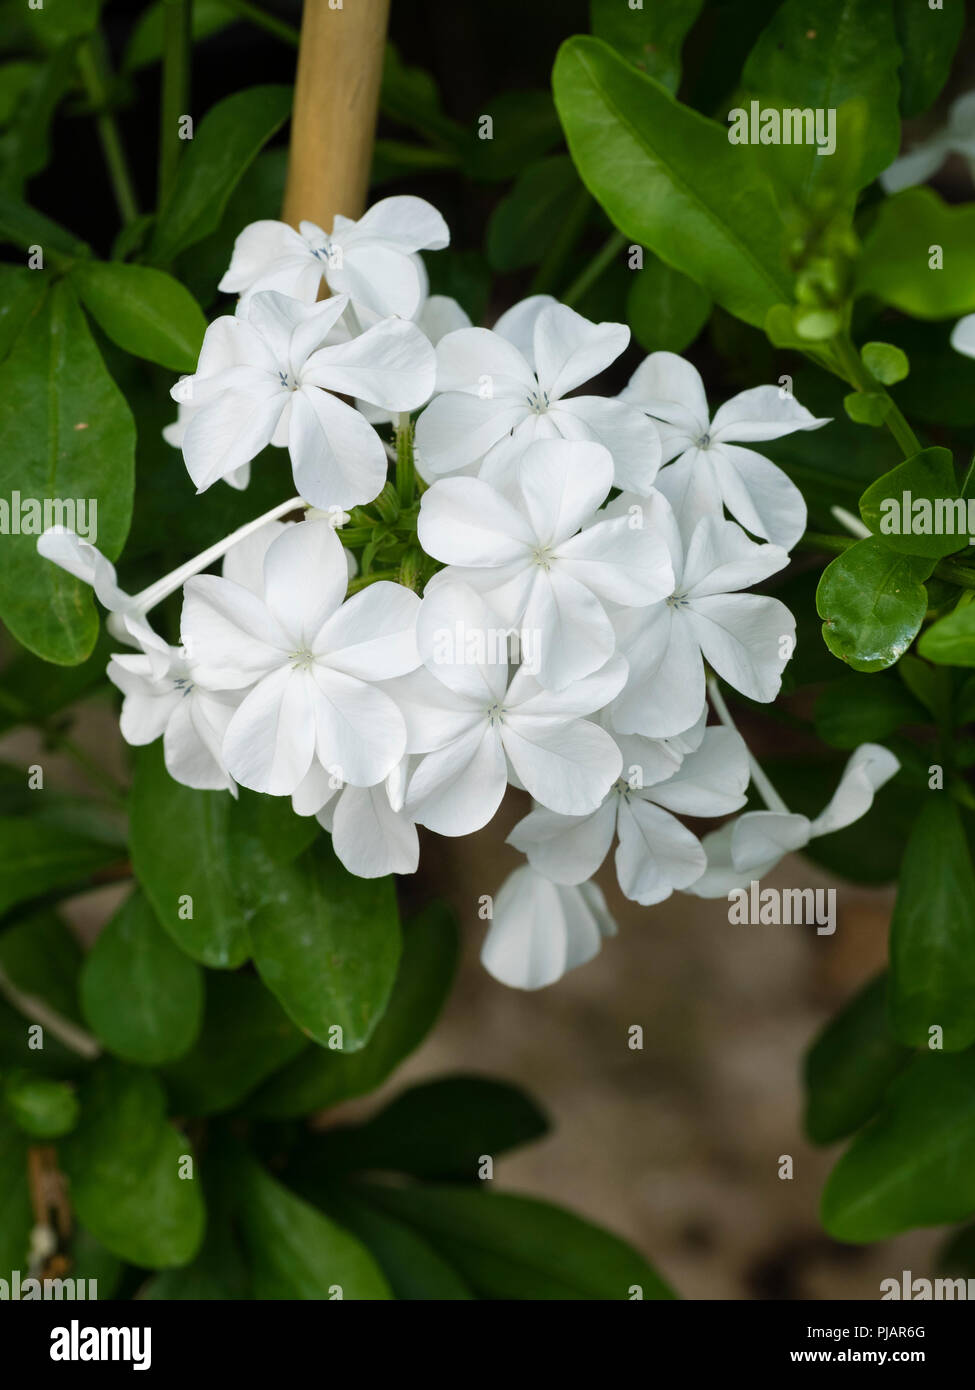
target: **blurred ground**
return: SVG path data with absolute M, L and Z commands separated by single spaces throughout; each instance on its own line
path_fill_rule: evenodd
M 825 1021 L 884 962 L 892 894 L 843 886 L 800 858 L 787 859 L 766 882 L 778 886 L 838 886 L 838 926 L 831 938 L 806 927 L 729 926 L 726 904 L 679 896 L 647 910 L 623 900 L 610 873 L 599 878 L 621 930 L 596 959 L 550 988 L 529 995 L 492 981 L 477 959 L 486 924 L 477 919 L 477 897 L 496 891 L 520 858 L 503 839 L 528 806 L 524 795 L 510 791 L 493 826 L 466 841 L 426 835 L 420 875 L 404 887 L 412 901 L 442 895 L 454 904 L 464 928 L 464 955 L 458 981 L 439 1026 L 378 1097 L 379 1102 L 417 1080 L 463 1070 L 508 1079 L 529 1091 L 552 1118 L 553 1132 L 544 1140 L 497 1162 L 498 1186 L 555 1200 L 616 1231 L 641 1249 L 684 1297 L 695 1299 L 878 1299 L 880 1279 L 907 1269 L 927 1275 L 940 1233 L 920 1233 L 863 1250 L 831 1242 L 818 1226 L 817 1209 L 823 1182 L 838 1151 L 817 1151 L 802 1139 L 800 1069 L 805 1048 Z M 125 776 L 115 714 L 106 700 L 87 703 L 73 735 L 108 771 Z M 40 751 L 39 739 L 23 730 L 0 740 L 0 759 L 22 766 L 43 758 L 46 787 L 86 791 L 85 776 L 61 755 Z M 115 884 L 71 901 L 66 912 L 80 936 L 90 941 L 127 890 Z M 343 1107 L 348 1119 L 376 1108 L 376 1096 Z M 644 1028 L 644 1050 L 629 1050 L 628 1030 L 633 1023 Z M 778 1179 L 779 1157 L 793 1156 L 794 1180 Z

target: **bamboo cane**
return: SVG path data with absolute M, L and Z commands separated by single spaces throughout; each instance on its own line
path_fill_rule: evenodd
M 304 219 L 330 230 L 335 213 L 358 219 L 365 207 L 380 88 L 389 0 L 304 0 L 283 219 L 295 227 Z

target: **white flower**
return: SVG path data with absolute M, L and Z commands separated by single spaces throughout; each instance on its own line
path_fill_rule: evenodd
M 178 782 L 194 789 L 229 790 L 236 796 L 238 790 L 223 761 L 222 744 L 230 720 L 240 700 L 240 692 L 215 692 L 199 687 L 184 653 L 156 638 L 152 654 L 113 654 L 106 675 L 124 695 L 119 728 L 129 745 L 142 746 L 163 737 L 164 762 L 169 773 Z M 165 654 L 165 670 L 160 669 L 159 657 Z
M 613 465 L 608 451 L 598 444 L 559 440 L 531 443 L 517 467 L 510 500 L 480 478 L 448 478 L 434 483 L 422 497 L 417 533 L 425 552 L 449 565 L 428 587 L 428 592 L 455 579 L 466 582 L 484 595 L 508 625 L 518 625 L 538 644 L 538 660 L 533 669 L 543 686 L 558 690 L 598 669 L 615 653 L 615 634 L 601 600 L 640 607 L 660 600 L 673 591 L 674 577 L 665 543 L 647 529 L 633 529 L 628 517 L 616 517 L 588 525 L 612 485 Z
M 800 492 L 782 470 L 753 450 L 740 447 L 740 443 L 775 439 L 799 430 L 813 430 L 830 422 L 816 417 L 776 386 L 761 386 L 740 393 L 722 405 L 711 421 L 701 376 L 691 364 L 673 353 L 661 351 L 647 356 L 619 397 L 643 410 L 659 423 L 664 464 L 656 483 L 671 501 L 682 525 L 687 515 L 722 514 L 722 505 L 749 531 L 789 550 L 806 529 L 806 506 Z
M 448 333 L 471 326 L 470 318 L 457 301 L 447 296 L 433 295 L 425 298 L 412 319 L 433 347 Z M 388 412 L 357 399 L 356 406 L 372 424 L 385 424 L 394 421 L 395 417 Z M 372 317 L 360 312 L 360 318 L 364 318 L 366 327 Z
M 174 448 L 182 450 L 186 431 L 191 420 L 201 407 L 178 402 L 176 420 L 163 427 L 161 431 L 164 441 Z M 245 490 L 249 485 L 251 473 L 251 464 L 247 462 L 224 476 L 223 481 L 236 490 Z M 198 374 L 203 368 L 198 363 Z M 180 381 L 185 380 L 185 375 L 180 377 Z M 207 343 L 204 339 L 204 349 Z M 203 359 L 201 350 L 201 364 Z
M 606 512 L 641 510 L 646 524 L 666 541 L 676 578 L 674 592 L 662 603 L 641 609 L 620 609 L 614 618 L 619 650 L 631 668 L 625 689 L 609 709 L 609 721 L 612 729 L 662 739 L 682 732 L 696 721 L 705 705 L 705 660 L 733 687 L 753 700 L 770 703 L 779 691 L 782 673 L 795 645 L 795 620 L 785 605 L 773 597 L 734 592 L 774 574 L 788 563 L 788 553 L 774 545 L 753 543 L 735 523 L 705 515 L 696 523 L 686 547 L 669 504 L 659 492 L 646 499 L 618 498 Z
M 311 304 L 316 300 L 323 278 L 333 293 L 349 296 L 353 303 L 378 314 L 412 318 L 425 294 L 426 279 L 416 251 L 441 249 L 449 245 L 449 231 L 441 215 L 428 202 L 414 196 L 396 196 L 378 202 L 356 221 L 336 215 L 330 235 L 311 222 L 302 221 L 298 232 L 283 222 L 267 220 L 250 224 L 237 237 L 230 265 L 218 288 L 227 293 L 249 294 L 272 289 Z
M 615 864 L 620 888 L 627 897 L 645 906 L 662 901 L 676 889 L 685 889 L 700 877 L 708 862 L 700 842 L 671 812 L 701 817 L 725 815 L 743 805 L 749 778 L 747 749 L 737 733 L 719 726 L 707 729 L 697 750 L 687 755 L 674 773 L 659 782 L 646 781 L 642 765 L 627 763 L 630 754 L 642 755 L 638 740 L 620 740 L 625 769 L 600 808 L 587 817 L 565 817 L 537 807 L 515 826 L 507 841 L 526 854 L 533 868 L 556 883 L 579 884 L 597 872 L 610 848 L 615 833 L 618 837 Z
M 975 91 L 959 96 L 951 105 L 946 126 L 940 129 L 893 162 L 880 176 L 880 182 L 889 195 L 908 187 L 924 183 L 936 172 L 950 154 L 956 153 L 966 161 L 970 171 L 975 171 Z
M 483 458 L 479 476 L 503 490 L 525 447 L 538 437 L 596 441 L 608 448 L 615 462 L 615 486 L 645 493 L 650 489 L 661 457 L 658 430 L 642 413 L 624 402 L 593 395 L 570 397 L 566 394 L 604 370 L 626 349 L 631 334 L 625 324 L 592 324 L 567 306 L 551 303 L 533 311 L 531 360 L 501 334 L 476 327 L 446 335 L 437 346 L 437 395 L 419 419 L 416 437 L 419 463 L 425 477 L 457 472 Z
M 168 657 L 159 653 L 156 644 L 162 643 L 148 624 L 139 596 L 131 596 L 119 588 L 114 566 L 97 548 L 68 528 L 59 525 L 48 528 L 37 540 L 38 553 L 83 582 L 91 586 L 97 599 L 109 613 L 108 627 L 113 636 L 140 647 L 149 654 L 153 670 L 162 675 L 168 666 Z
M 950 344 L 955 350 L 968 357 L 975 357 L 975 314 L 970 314 L 965 316 L 956 323 L 951 333 Z
M 348 577 L 344 553 L 333 528 L 324 521 L 306 521 L 286 529 L 268 546 L 263 565 L 263 593 L 259 595 L 230 580 L 206 574 L 186 583 L 181 633 L 199 682 L 213 689 L 250 689 L 229 723 L 223 751 L 230 772 L 243 786 L 277 795 L 293 794 L 317 757 L 322 766 L 357 786 L 370 786 L 384 779 L 405 753 L 406 733 L 403 719 L 393 701 L 369 682 L 385 680 L 415 669 L 419 662 L 414 631 L 419 599 L 402 585 L 378 581 L 343 603 Z
M 492 976 L 510 987 L 532 990 L 554 983 L 568 971 L 589 961 L 598 953 L 603 938 L 615 935 L 617 928 L 599 888 L 589 882 L 573 888 L 552 883 L 525 864 L 511 874 L 495 896 L 491 925 L 482 947 L 481 962 Z
M 813 820 L 786 810 L 749 812 L 731 821 L 703 839 L 708 861 L 707 872 L 688 890 L 695 895 L 707 898 L 724 897 L 731 889 L 746 886 L 753 880 L 761 879 L 788 853 L 802 848 L 813 839 L 845 828 L 863 816 L 871 807 L 875 794 L 899 769 L 899 760 L 882 745 L 867 743 L 858 747 L 848 761 L 833 797 L 823 812 Z
M 585 814 L 597 807 L 620 772 L 621 759 L 613 739 L 605 730 L 581 717 L 602 707 L 619 691 L 625 678 L 625 663 L 614 658 L 598 672 L 557 693 L 545 691 L 522 666 L 508 684 L 508 665 L 503 656 L 492 661 L 476 649 L 445 649 L 444 637 L 460 629 L 470 637 L 489 635 L 497 621 L 485 602 L 468 586 L 446 583 L 424 598 L 417 623 L 417 642 L 427 670 L 396 683 L 392 690 L 408 722 L 408 752 L 425 755 L 410 779 L 405 808 L 415 821 L 449 837 L 463 835 L 488 824 L 502 800 L 509 777 L 515 778 L 542 804 L 569 814 Z
M 315 762 L 292 797 L 293 809 L 300 815 L 314 815 L 331 836 L 336 855 L 349 872 L 364 878 L 376 878 L 390 873 L 407 874 L 415 872 L 419 861 L 419 842 L 415 825 L 403 809 L 408 759 L 404 757 L 383 782 L 370 787 L 358 787 L 343 783 Z
M 432 392 L 435 367 L 433 350 L 417 326 L 395 318 L 381 321 L 350 341 L 321 346 L 348 303 L 342 295 L 311 307 L 274 292 L 256 294 L 232 316 L 219 319 L 207 329 L 197 374 L 183 378 L 171 389 L 174 400 L 195 407 L 182 440 L 186 467 L 199 493 L 244 465 L 270 443 L 289 447 L 296 487 L 304 499 L 321 508 L 352 506 L 369 501 L 381 490 L 386 474 L 386 455 L 381 440 L 363 416 L 331 392 L 356 395 L 394 412 L 419 406 Z

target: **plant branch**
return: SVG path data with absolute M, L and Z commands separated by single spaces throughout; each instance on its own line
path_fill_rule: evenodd
M 268 14 L 248 0 L 219 0 L 220 5 L 242 20 L 247 21 L 293 47 L 297 49 L 299 45 L 300 31 L 294 26 L 274 16 Z
M 110 75 L 102 36 L 98 32 L 79 46 L 77 58 L 81 78 L 92 107 L 115 198 L 123 223 L 127 225 L 138 217 L 138 206 L 116 120 L 108 106 L 108 91 Z
M 627 238 L 620 232 L 613 232 L 587 266 L 572 283 L 562 296 L 562 303 L 571 306 L 577 302 L 599 278 L 627 243 Z

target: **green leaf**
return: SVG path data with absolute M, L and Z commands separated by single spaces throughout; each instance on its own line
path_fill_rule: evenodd
M 86 308 L 110 339 L 125 351 L 180 372 L 194 372 L 207 325 L 201 309 L 191 294 L 172 276 L 150 267 L 89 260 L 76 265 L 71 272 L 71 277 Z
M 560 1300 L 581 1299 L 630 1300 L 637 1285 L 644 1299 L 669 1299 L 675 1296 L 652 1267 L 636 1251 L 615 1236 L 562 1209 L 534 1199 L 508 1194 L 490 1194 L 447 1186 L 403 1188 L 364 1186 L 355 1188 L 358 1195 L 416 1228 L 458 1271 L 480 1297 L 494 1299 Z
M 910 364 L 906 354 L 899 348 L 892 344 L 881 342 L 867 342 L 861 349 L 861 357 L 864 364 L 875 379 L 885 385 L 894 384 L 909 376 Z
M 184 1057 L 164 1070 L 164 1078 L 178 1112 L 204 1116 L 235 1108 L 254 1088 L 309 1047 L 306 1039 L 292 1024 L 275 999 L 254 974 L 211 972 L 206 975 L 206 1004 L 202 1030 L 194 1048 Z
M 82 1022 L 78 1001 L 78 981 L 83 955 L 75 937 L 54 910 L 46 909 L 23 919 L 0 933 L 0 966 L 21 992 L 40 997 L 58 1013 L 76 1023 Z
M 785 0 L 761 34 L 746 63 L 742 77 L 746 101 L 758 99 L 761 109 L 828 111 L 835 122 L 835 149 L 824 156 L 814 138 L 760 146 L 761 157 L 774 172 L 778 186 L 788 186 L 801 206 L 812 209 L 838 201 L 866 186 L 897 157 L 900 136 L 896 75 L 900 57 L 890 5 L 873 0 Z
M 824 572 L 817 590 L 817 609 L 823 621 L 823 638 L 830 651 L 857 671 L 870 672 L 891 666 L 910 645 L 922 624 L 927 604 L 923 581 L 930 575 L 935 561 L 896 553 L 877 537 L 861 540 L 833 560 Z
M 315 1040 L 326 1046 L 340 1036 L 342 1051 L 353 1052 L 365 1046 L 383 1014 L 394 983 L 402 946 L 393 878 L 361 879 L 346 871 L 334 854 L 329 839 L 322 837 L 293 864 L 278 866 L 272 898 L 258 909 L 250 924 L 254 961 L 261 976 L 294 1022 Z M 341 1036 L 330 1031 L 340 1027 Z
M 202 1240 L 205 1217 L 198 1176 L 180 1178 L 179 1172 L 186 1158 L 193 1158 L 188 1139 L 167 1123 L 164 1117 L 165 1096 L 159 1081 L 149 1073 L 106 1058 L 92 1070 L 81 1092 L 81 1123 L 59 1148 L 60 1164 L 70 1181 L 72 1205 L 83 1223 L 106 1248 L 127 1261 L 146 1268 L 166 1268 L 184 1264 L 193 1258 Z
M 917 1226 L 934 1226 L 965 1219 L 975 1212 L 975 1169 L 970 1158 L 975 1139 L 975 1051 L 947 1056 L 931 1053 L 920 1056 L 891 1084 L 882 1113 L 854 1141 L 828 1178 L 822 1201 L 822 1219 L 828 1233 L 837 1239 L 858 1244 L 884 1240 Z
M 369 1251 L 355 1237 L 267 1175 L 257 1164 L 247 1158 L 240 1166 L 240 1227 L 252 1271 L 255 1297 L 260 1300 L 301 1299 L 305 1300 L 354 1299 L 384 1300 L 392 1297 L 384 1276 Z
M 956 317 L 975 310 L 975 205 L 950 206 L 932 189 L 914 186 L 882 201 L 872 226 L 863 240 L 862 253 L 857 264 L 856 293 L 868 294 L 915 317 L 925 319 Z M 934 247 L 941 248 L 942 266 L 932 265 Z
M 83 967 L 80 983 L 82 1008 L 87 1023 L 109 1051 L 128 1061 L 153 1067 L 182 1056 L 192 1047 L 200 1030 L 203 1004 L 203 982 L 200 968 L 183 953 L 161 927 L 147 899 L 138 891 L 126 900 L 102 930 Z
M 627 300 L 627 318 L 638 342 L 648 352 L 663 350 L 680 353 L 692 343 L 708 320 L 712 306 L 708 294 L 697 283 L 651 255 L 640 270 L 633 273 L 632 285 Z
M 91 256 L 91 247 L 64 227 L 9 193 L 0 193 L 0 239 L 25 250 L 30 246 L 42 246 L 45 252 L 59 251 L 66 256 Z M 39 280 L 44 280 L 44 273 L 40 269 L 29 272 Z
M 844 396 L 843 404 L 847 415 L 856 424 L 878 427 L 883 425 L 890 408 L 889 398 L 880 393 L 856 391 Z
M 575 36 L 561 45 L 552 76 L 556 102 L 573 159 L 585 184 L 623 234 L 651 248 L 664 262 L 697 282 L 714 300 L 745 321 L 761 327 L 771 306 L 792 299 L 792 277 L 784 262 L 781 223 L 765 174 L 761 171 L 750 147 L 729 145 L 726 129 L 676 102 L 660 84 L 640 74 L 599 40 Z
M 74 1088 L 70 1084 L 33 1076 L 22 1070 L 5 1077 L 3 1096 L 9 1114 L 20 1129 L 35 1139 L 48 1140 L 64 1136 L 74 1128 L 78 1120 L 79 1108 Z
M 958 806 L 943 792 L 930 793 L 910 837 L 903 863 L 892 921 L 890 945 L 891 969 L 890 1012 L 895 1035 L 907 1045 L 928 1046 L 933 1025 L 943 1029 L 943 1049 L 955 1052 L 975 1042 L 975 874 Z
M 464 126 L 444 114 L 436 84 L 432 76 L 424 70 L 404 64 L 393 43 L 386 43 L 380 97 L 380 110 L 393 120 L 422 134 L 437 146 L 464 152 L 470 137 Z
M 465 1282 L 446 1260 L 410 1226 L 364 1201 L 347 1188 L 336 1184 L 316 1196 L 316 1205 L 322 1206 L 330 1216 L 357 1236 L 371 1251 L 388 1281 L 393 1295 L 397 1300 L 436 1301 L 469 1300 L 474 1296 Z
M 951 725 L 953 697 L 951 672 L 929 664 L 918 657 L 906 653 L 898 663 L 897 673 L 904 685 L 940 726 L 947 727 Z
M 942 0 L 936 9 L 929 4 L 918 4 L 911 0 L 894 0 L 893 6 L 898 38 L 902 52 L 900 104 L 901 113 L 906 119 L 915 116 L 931 107 L 946 83 L 965 22 L 965 0 Z
M 571 159 L 563 154 L 533 163 L 522 171 L 511 190 L 495 207 L 488 224 L 486 236 L 486 251 L 489 264 L 496 271 L 505 272 L 537 264 L 543 259 L 550 245 L 553 227 L 560 227 L 572 211 L 582 191 Z
M 131 34 L 122 66 L 125 72 L 132 73 L 161 60 L 163 53 L 166 3 L 162 0 L 155 0 L 140 16 Z M 195 42 L 209 37 L 230 25 L 238 18 L 222 0 L 194 0 L 191 7 L 192 37 Z
M 528 1095 L 512 1085 L 476 1076 L 456 1076 L 420 1083 L 395 1098 L 379 1114 L 360 1126 L 335 1127 L 306 1140 L 299 1159 L 300 1171 L 344 1174 L 358 1169 L 402 1172 L 425 1179 L 475 1180 L 483 1155 L 496 1156 L 542 1137 L 548 1130 L 548 1121 Z
M 504 90 L 481 104 L 476 122 L 465 140 L 462 153 L 466 173 L 473 179 L 479 181 L 497 181 L 514 177 L 529 163 L 540 158 L 562 142 L 559 122 L 548 90 Z M 481 122 L 484 116 L 491 116 L 491 138 L 483 138 Z
M 924 632 L 918 645 L 918 650 L 921 656 L 936 664 L 969 667 L 975 666 L 975 605 L 969 604 L 958 607 L 952 612 L 937 621 Z
M 131 801 L 131 853 L 135 872 L 161 923 L 186 954 L 203 964 L 222 969 L 236 969 L 250 954 L 248 923 L 260 904 L 276 897 L 280 871 L 319 833 L 316 821 L 296 818 L 287 801 L 243 792 L 236 802 L 227 792 L 194 790 L 174 781 L 166 770 L 160 743 L 138 750 Z
M 890 549 L 904 554 L 925 556 L 936 559 L 953 553 L 967 544 L 967 514 L 964 502 L 954 505 L 958 493 L 952 456 L 949 449 L 934 447 L 922 451 L 898 465 L 871 484 L 860 497 L 859 510 L 864 522 Z M 907 529 L 903 526 L 907 507 Z
M 887 1017 L 887 976 L 881 974 L 856 994 L 824 1028 L 808 1052 L 805 1063 L 806 1106 L 804 1127 L 813 1144 L 827 1145 L 845 1137 L 861 1127 L 879 1109 L 890 1081 L 904 1069 L 912 1054 L 890 1035 Z
M 0 363 L 5 359 L 13 347 L 21 331 L 39 309 L 48 288 L 48 283 L 44 275 L 24 267 L 5 265 L 0 265 Z
M 68 891 L 86 886 L 97 871 L 119 860 L 119 852 L 115 847 L 39 820 L 0 817 L 0 914 L 14 905 L 55 892 L 66 895 Z
M 685 37 L 700 13 L 703 0 L 654 0 L 645 7 L 634 8 L 617 0 L 590 0 L 590 25 L 593 35 L 609 44 L 638 69 L 655 78 L 672 93 L 677 91 L 681 73 L 681 50 Z
M 277 1118 L 304 1115 L 376 1089 L 428 1034 L 443 1007 L 455 975 L 459 948 L 457 923 L 451 911 L 441 903 L 432 904 L 407 923 L 403 931 L 403 947 L 392 995 L 366 1047 L 353 1054 L 318 1048 L 309 1049 L 278 1074 L 259 1092 L 250 1108 L 260 1116 Z
M 864 742 L 881 741 L 904 725 L 928 723 L 928 717 L 925 710 L 895 678 L 876 673 L 872 675 L 852 674 L 832 682 L 824 689 L 817 702 L 814 716 L 817 735 L 825 742 L 837 748 L 853 750 Z
M 8 1281 L 13 1269 L 26 1270 L 28 1262 L 28 1250 L 31 1230 L 34 1224 L 28 1180 L 28 1139 L 0 1114 L 0 1277 Z
M 37 530 L 4 538 L 4 563 L 0 570 L 0 617 L 23 645 L 49 661 L 69 666 L 83 661 L 94 648 L 98 627 L 90 588 L 36 553 L 37 535 L 47 522 L 70 522 L 77 498 L 86 502 L 85 520 L 91 528 L 97 511 L 97 546 L 111 559 L 118 555 L 128 531 L 132 507 L 135 429 L 130 410 L 105 368 L 80 308 L 64 282 L 55 285 L 39 310 L 22 331 L 10 356 L 0 369 L 0 498 L 32 500 L 37 506 L 24 514 L 21 527 L 36 514 Z
M 21 96 L 13 119 L 0 137 L 0 186 L 6 192 L 21 194 L 27 182 L 46 168 L 51 158 L 51 130 L 55 114 L 65 97 L 77 86 L 76 44 L 70 41 L 55 50 L 46 61 L 38 65 L 29 83 Z M 27 10 L 24 17 L 39 18 L 41 13 Z M 4 16 L 4 26 L 9 22 L 9 16 Z
M 148 259 L 156 264 L 168 264 L 177 254 L 212 233 L 219 224 L 224 207 L 245 170 L 290 114 L 292 88 L 268 84 L 239 91 L 216 104 L 203 118 L 182 159 L 171 195 L 161 210 Z
M 25 724 L 43 725 L 67 706 L 75 703 L 104 682 L 107 663 L 117 643 L 103 630 L 90 656 L 79 665 L 68 667 L 54 667 L 25 651 L 19 651 L 3 670 L 3 688 L 0 692 L 0 732 Z
M 100 11 L 103 0 L 42 0 L 42 5 L 28 8 L 26 17 L 36 37 L 42 44 L 54 47 L 91 33 L 98 24 Z

